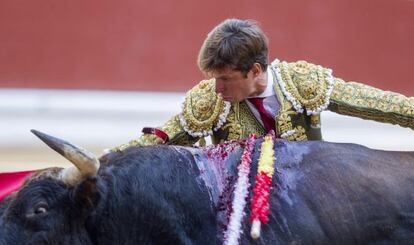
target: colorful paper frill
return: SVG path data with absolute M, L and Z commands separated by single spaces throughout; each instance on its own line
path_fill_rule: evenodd
M 238 244 L 238 241 L 242 232 L 241 227 L 242 220 L 245 215 L 244 209 L 246 205 L 246 200 L 248 196 L 249 180 L 249 176 L 251 165 L 251 156 L 254 146 L 256 135 L 252 134 L 246 141 L 245 147 L 241 158 L 241 162 L 238 166 L 238 177 L 237 181 L 235 185 L 234 193 L 234 197 L 232 203 L 232 211 L 227 229 L 224 235 L 224 245 L 233 245 Z
M 269 134 L 265 136 L 261 146 L 261 151 L 258 165 L 258 169 L 257 174 L 255 180 L 255 185 L 253 189 L 253 196 L 251 206 L 251 212 L 250 221 L 252 222 L 251 233 L 252 238 L 256 239 L 260 236 L 261 224 L 266 224 L 268 221 L 268 217 L 270 210 L 269 204 L 270 190 L 272 179 L 274 172 L 274 163 L 275 159 L 274 154 L 274 146 L 272 134 Z

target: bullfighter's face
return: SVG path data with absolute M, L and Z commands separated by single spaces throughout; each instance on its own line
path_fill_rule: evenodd
M 265 89 L 267 84 L 266 81 L 266 71 L 263 71 L 259 64 L 257 62 L 247 74 L 240 71 L 227 67 L 209 72 L 208 75 L 209 78 L 214 78 L 216 87 L 216 93 L 220 94 L 225 101 L 234 102 L 239 102 L 249 97 L 253 97 L 262 93 Z

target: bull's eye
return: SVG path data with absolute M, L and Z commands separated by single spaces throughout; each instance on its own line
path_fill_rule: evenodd
M 37 215 L 43 214 L 47 212 L 48 208 L 48 205 L 45 203 L 40 203 L 37 205 L 36 206 L 34 210 L 34 214 Z
M 49 207 L 47 203 L 45 202 L 39 202 L 31 208 L 30 208 L 26 214 L 26 217 L 29 219 L 41 218 L 42 217 L 48 213 L 49 209 Z
M 35 211 L 35 214 L 39 214 L 46 213 L 47 209 L 46 211 L 46 208 L 42 207 L 38 207 Z

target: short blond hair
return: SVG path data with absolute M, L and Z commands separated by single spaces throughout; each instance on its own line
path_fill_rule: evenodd
M 267 67 L 268 63 L 268 41 L 266 36 L 256 23 L 256 22 L 250 20 L 226 19 L 212 30 L 207 36 L 200 50 L 198 58 L 198 65 L 201 71 L 207 72 L 228 67 L 240 71 L 245 74 L 251 69 L 254 63 L 259 63 L 264 71 Z

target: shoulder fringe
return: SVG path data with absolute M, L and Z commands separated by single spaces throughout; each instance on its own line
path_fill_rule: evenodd
M 214 79 L 202 81 L 187 93 L 183 103 L 182 104 L 182 110 L 179 116 L 180 123 L 184 131 L 194 137 L 203 137 L 211 135 L 216 131 L 222 127 L 226 120 L 230 110 L 231 103 L 225 101 L 215 93 L 215 84 Z
M 281 62 L 277 59 L 272 62 L 272 69 L 274 69 L 276 75 L 276 79 L 282 92 L 288 101 L 291 102 L 294 108 L 298 113 L 302 113 L 306 110 L 307 115 L 317 115 L 328 107 L 335 82 L 331 69 L 328 69 L 308 63 L 304 61 L 300 61 L 295 63 L 288 64 L 287 62 Z M 303 97 L 298 90 L 301 85 L 292 81 L 292 74 L 289 73 L 289 68 L 293 66 L 300 65 L 302 64 L 306 64 L 304 65 L 320 72 L 321 77 L 318 78 L 318 81 L 314 81 L 318 87 L 313 89 L 312 93 L 318 93 L 315 97 L 321 95 L 320 99 L 313 98 L 307 99 L 303 98 Z M 306 72 L 311 72 L 309 68 Z M 284 71 L 285 77 L 282 74 Z

